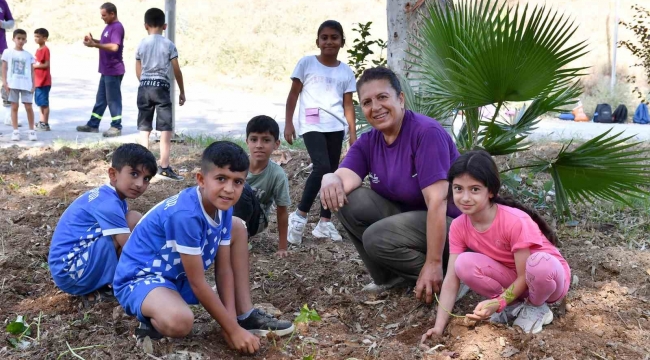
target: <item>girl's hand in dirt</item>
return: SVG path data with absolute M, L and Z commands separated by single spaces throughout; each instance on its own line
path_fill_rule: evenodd
M 421 339 L 421 343 L 424 343 L 427 339 L 437 337 L 435 336 L 440 336 L 443 334 L 444 330 L 445 329 L 440 329 L 435 327 L 430 329 L 424 334 L 423 335 Z
M 279 258 L 285 258 L 289 256 L 289 254 L 287 250 L 285 249 L 280 249 L 274 254 Z
M 498 310 L 499 306 L 499 301 L 492 299 L 483 301 L 477 305 L 472 314 L 466 314 L 467 318 L 478 321 L 487 319 Z
M 260 339 L 247 331 L 240 327 L 231 336 L 224 331 L 223 333 L 227 343 L 232 348 L 244 354 L 254 354 L 259 350 L 260 346 Z
M 347 203 L 347 199 L 345 193 L 343 183 L 340 177 L 334 173 L 330 173 L 323 176 L 321 184 L 320 197 L 323 207 L 332 211 L 337 211 Z
M 293 140 L 296 139 L 295 127 L 294 126 L 291 122 L 287 122 L 285 123 L 284 136 L 286 141 L 291 145 L 293 144 Z

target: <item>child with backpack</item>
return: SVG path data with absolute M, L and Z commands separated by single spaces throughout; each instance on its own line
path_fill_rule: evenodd
M 308 214 L 319 191 L 323 175 L 333 172 L 338 168 L 345 131 L 349 129 L 351 146 L 356 139 L 355 116 L 352 95 L 356 90 L 355 76 L 349 66 L 337 59 L 339 51 L 345 44 L 344 30 L 338 21 L 329 20 L 322 23 L 318 29 L 316 43 L 321 55 L 303 57 L 298 63 L 291 76 L 292 86 L 287 100 L 284 136 L 287 142 L 291 145 L 296 135 L 302 136 L 313 165 L 313 169 L 306 182 L 301 201 L 296 211 L 290 214 L 288 242 L 298 245 L 302 242 L 302 236 L 307 220 Z M 319 222 L 312 233 L 315 237 L 341 241 L 342 237 L 331 222 L 331 212 L 321 206 Z M 298 123 L 293 124 L 293 115 L 299 97 L 300 103 Z
M 277 207 L 278 250 L 275 254 L 281 258 L 288 256 L 287 247 L 288 214 L 287 208 L 291 203 L 287 176 L 281 166 L 270 160 L 273 150 L 277 150 L 280 144 L 279 135 L 279 126 L 273 118 L 265 115 L 260 115 L 252 118 L 248 123 L 246 129 L 246 141 L 249 151 L 250 165 L 246 179 L 246 183 L 239 201 L 234 207 L 233 215 L 244 222 L 247 234 L 249 238 L 261 233 L 268 227 L 271 208 L 274 203 Z M 243 226 L 235 221 L 234 226 Z
M 434 335 L 442 335 L 450 317 L 449 311 L 453 309 L 461 280 L 473 291 L 489 299 L 479 303 L 467 317 L 473 320 L 487 320 L 503 323 L 515 317 L 514 325 L 521 327 L 525 333 L 537 333 L 553 320 L 553 314 L 547 304 L 558 302 L 566 296 L 570 286 L 571 272 L 568 264 L 554 245 L 557 240 L 556 235 L 540 215 L 512 199 L 503 198 L 498 195 L 501 185 L 498 168 L 489 154 L 484 151 L 470 151 L 459 157 L 452 165 L 448 173 L 448 179 L 450 186 L 449 197 L 463 214 L 452 222 L 449 234 L 450 255 L 447 272 L 442 286 L 435 325 L 423 335 L 422 341 Z

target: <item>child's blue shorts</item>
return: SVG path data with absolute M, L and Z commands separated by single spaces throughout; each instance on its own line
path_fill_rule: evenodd
M 161 276 L 155 275 L 151 275 L 130 281 L 114 289 L 116 298 L 124 309 L 127 314 L 131 316 L 136 316 L 138 320 L 146 324 L 151 325 L 150 320 L 143 315 L 141 309 L 142 304 L 149 292 L 158 287 L 164 287 L 178 292 L 188 305 L 193 305 L 200 304 L 192 290 L 188 279 L 172 281 Z
M 35 102 L 37 106 L 49 106 L 49 95 L 51 87 L 52 86 L 47 86 L 37 87 L 35 90 Z
M 112 236 L 105 236 L 99 238 L 94 241 L 86 248 L 78 250 L 70 260 L 72 260 L 70 268 L 62 270 L 52 274 L 53 280 L 58 287 L 65 292 L 74 295 L 85 295 L 90 293 L 112 283 L 118 260 Z

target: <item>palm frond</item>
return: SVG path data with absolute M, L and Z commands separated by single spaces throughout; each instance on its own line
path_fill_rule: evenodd
M 428 8 L 429 13 L 420 29 L 420 35 L 411 45 L 410 54 L 413 59 L 415 77 L 428 104 L 439 112 L 448 113 L 456 109 L 466 109 L 499 103 L 529 101 L 571 86 L 583 68 L 567 68 L 568 63 L 585 54 L 586 43 L 582 42 L 570 45 L 569 40 L 577 28 L 572 20 L 543 6 L 528 7 L 510 6 L 504 1 L 481 1 L 461 0 L 452 5 L 443 5 L 432 1 Z
M 650 187 L 650 167 L 647 163 L 647 150 L 638 150 L 632 149 L 641 143 L 635 142 L 628 142 L 633 136 L 621 137 L 622 133 L 610 135 L 611 129 L 570 151 L 570 145 L 565 145 L 554 159 L 548 162 L 540 161 L 532 164 L 540 171 L 545 171 L 550 173 L 554 181 L 556 193 L 556 206 L 558 214 L 570 216 L 569 201 L 576 202 L 591 202 L 597 199 L 601 199 L 619 202 L 632 206 L 626 199 L 627 196 L 650 195 L 644 188 Z
M 581 92 L 580 85 L 577 83 L 566 88 L 561 88 L 557 91 L 539 96 L 529 106 L 524 108 L 518 115 L 513 124 L 504 123 L 499 121 L 491 122 L 482 121 L 482 125 L 486 127 L 481 132 L 480 146 L 493 155 L 505 155 L 527 150 L 531 145 L 525 140 L 532 131 L 536 129 L 536 125 L 540 122 L 540 116 L 549 112 L 563 111 L 567 105 L 571 105 Z

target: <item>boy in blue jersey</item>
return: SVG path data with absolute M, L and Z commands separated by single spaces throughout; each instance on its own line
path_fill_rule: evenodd
M 232 223 L 242 221 L 232 217 L 232 207 L 238 200 L 243 190 L 249 165 L 248 157 L 242 148 L 229 141 L 218 141 L 207 147 L 202 155 L 201 170 L 196 176 L 198 186 L 186 189 L 163 201 L 147 212 L 135 228 L 121 255 L 113 283 L 117 299 L 129 315 L 137 317 L 141 324 L 135 333 L 139 337 L 183 337 L 191 333 L 194 317 L 188 304 L 201 304 L 220 325 L 229 346 L 243 353 L 253 354 L 260 348 L 259 339 L 254 335 L 265 335 L 270 330 L 281 336 L 293 332 L 293 326 L 290 322 L 278 320 L 258 309 L 254 309 L 250 297 L 247 238 L 245 228 L 236 228 L 237 233 L 231 235 Z M 214 263 L 218 295 L 208 283 L 204 272 Z
M 108 171 L 110 183 L 91 190 L 79 197 L 68 207 L 59 220 L 52 238 L 48 260 L 50 270 L 55 284 L 64 292 L 74 295 L 81 295 L 85 305 L 88 306 L 104 297 L 112 297 L 113 290 L 109 287 L 112 282 L 119 255 L 128 238 L 131 231 L 142 215 L 137 212 L 128 210 L 126 199 L 134 199 L 143 194 L 157 170 L 156 159 L 149 150 L 139 144 L 123 144 L 113 152 L 112 165 Z

